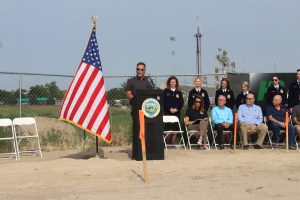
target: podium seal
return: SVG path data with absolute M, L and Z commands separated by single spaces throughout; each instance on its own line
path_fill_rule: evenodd
M 144 113 L 145 116 L 149 118 L 154 118 L 159 114 L 161 107 L 160 109 L 160 105 L 159 103 L 156 99 L 152 98 L 149 98 L 145 100 L 144 101 L 142 105 L 142 109 Z

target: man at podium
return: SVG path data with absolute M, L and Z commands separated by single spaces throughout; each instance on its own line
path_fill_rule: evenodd
M 132 121 L 133 125 L 132 130 L 132 159 L 138 160 L 139 159 L 137 153 L 139 151 L 140 147 L 138 133 L 139 127 L 138 123 L 138 119 L 136 119 L 136 115 L 138 111 L 133 108 L 137 107 L 137 103 L 136 101 L 137 99 L 136 94 L 137 90 L 141 90 L 154 89 L 154 85 L 151 81 L 150 79 L 145 76 L 146 68 L 146 64 L 142 62 L 138 62 L 136 66 L 136 76 L 129 79 L 128 78 L 127 84 L 125 88 L 126 97 L 130 100 L 131 110 Z
M 154 84 L 151 82 L 152 81 L 145 76 L 146 67 L 145 63 L 141 62 L 139 62 L 138 64 L 137 62 L 136 72 L 136 76 L 128 80 L 127 83 L 125 90 L 126 94 L 126 96 L 130 101 L 130 105 L 132 106 L 133 100 L 134 96 L 135 98 L 136 90 L 149 89 L 154 89 Z

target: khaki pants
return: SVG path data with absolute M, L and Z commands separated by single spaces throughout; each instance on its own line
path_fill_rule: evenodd
M 249 125 L 247 123 L 243 123 L 241 124 L 240 125 L 240 132 L 241 140 L 243 144 L 244 145 L 248 145 L 248 137 L 251 133 L 252 134 L 258 133 L 258 138 L 256 142 L 256 144 L 261 146 L 264 140 L 266 134 L 268 130 L 268 127 L 263 123 L 259 124 L 256 128 L 256 125 Z M 255 132 L 249 132 L 252 130 L 253 126 L 255 126 Z
M 295 125 L 296 131 L 296 138 L 297 136 L 299 140 L 300 136 L 300 125 Z
M 195 130 L 199 130 L 199 132 L 195 134 L 199 136 L 198 138 L 199 138 L 201 134 L 203 137 L 203 144 L 206 144 L 207 142 L 207 130 L 208 122 L 204 120 L 201 120 L 199 124 L 196 124 L 188 125 L 188 131 Z

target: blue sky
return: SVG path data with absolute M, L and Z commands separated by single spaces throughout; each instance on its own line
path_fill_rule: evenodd
M 236 62 L 238 72 L 274 72 L 274 62 L 278 62 L 276 71 L 283 72 L 295 72 L 300 66 L 300 11 L 300 1 L 294 0 L 250 0 L 246 1 L 234 0 L 221 1 L 213 0 L 208 1 L 200 0 L 112 0 L 108 1 L 96 0 L 81 1 L 77 0 L 53 0 L 49 1 L 39 0 L 18 1 L 14 0 L 2 0 L 0 10 L 0 40 L 2 44 L 0 51 L 0 71 L 63 74 L 72 75 L 74 74 L 82 57 L 91 29 L 91 15 L 97 15 L 100 19 L 97 24 L 97 37 L 100 48 L 100 54 L 105 75 L 132 75 L 135 71 L 135 64 L 139 61 L 144 61 L 147 65 L 147 71 L 151 74 L 195 74 L 195 35 L 197 23 L 196 17 L 199 17 L 199 22 L 203 36 L 202 41 L 202 72 L 212 74 L 217 63 L 215 57 L 218 48 L 227 49 L 230 59 Z M 170 35 L 177 37 L 173 47 L 176 52 L 174 58 L 174 67 L 172 67 Z

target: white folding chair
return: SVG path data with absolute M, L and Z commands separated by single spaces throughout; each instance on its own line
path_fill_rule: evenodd
M 22 118 L 17 118 L 13 119 L 13 128 L 15 133 L 16 141 L 16 146 L 19 160 L 20 158 L 20 153 L 34 153 L 34 154 L 36 157 L 38 153 L 41 158 L 42 158 L 42 154 L 40 144 L 38 132 L 37 128 L 36 121 L 33 117 L 26 117 Z M 36 143 L 37 147 L 32 150 L 28 150 L 20 151 L 20 147 L 19 146 L 21 141 L 27 139 L 36 139 L 37 145 Z M 18 132 L 17 127 L 26 126 L 24 125 L 29 125 L 34 126 L 34 133 L 32 134 L 27 131 L 27 134 L 24 134 L 21 129 Z
M 203 144 L 193 143 L 192 144 L 190 140 L 192 137 L 196 137 L 196 134 L 200 131 L 198 130 L 188 130 L 188 126 L 186 124 L 185 127 L 187 136 L 189 149 L 191 149 L 191 146 L 201 146 L 199 147 L 203 146 Z M 207 143 L 208 149 L 210 149 L 210 145 L 208 135 L 206 134 Z
M 215 130 L 214 129 L 212 125 L 212 121 L 210 116 L 209 119 L 209 121 L 212 132 L 213 141 L 213 145 L 214 145 L 216 150 L 217 150 L 217 146 L 220 145 L 216 143 L 216 138 L 218 134 L 219 133 Z M 229 139 L 228 143 L 225 143 L 222 145 L 227 146 L 231 146 L 232 135 L 232 131 L 228 130 L 225 130 L 224 129 L 223 134 L 228 134 L 230 135 L 230 139 Z
M 179 130 L 171 130 L 163 131 L 163 137 L 166 150 L 168 150 L 168 147 L 173 146 L 177 147 L 178 146 L 183 146 L 186 151 L 186 148 L 183 136 L 183 130 L 182 132 L 181 126 L 179 120 L 177 116 L 168 115 L 164 115 L 163 118 L 163 123 L 177 123 L 179 128 Z M 178 144 L 167 144 L 166 142 L 166 138 L 170 135 L 172 135 L 173 134 L 180 135 L 180 139 Z
M 13 123 L 11 119 L 0 119 L 0 127 L 3 127 L 3 130 L 6 126 L 6 128 L 10 127 L 11 131 L 10 129 L 9 133 L 10 131 L 10 135 L 7 135 L 7 132 L 4 132 L 0 133 L 0 141 L 11 141 L 13 146 L 13 152 L 5 153 L 0 153 L 0 155 L 6 156 L 13 155 L 15 156 L 16 160 L 18 160 L 18 156 L 16 147 L 15 138 L 15 133 L 13 129 Z

